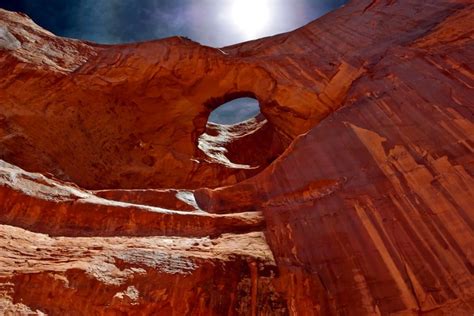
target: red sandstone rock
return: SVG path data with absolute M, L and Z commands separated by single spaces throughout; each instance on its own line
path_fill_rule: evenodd
M 474 4 L 469 0 L 424 1 L 355 1 L 293 32 L 216 50 L 178 37 L 153 42 L 114 46 L 106 46 L 55 37 L 32 23 L 27 17 L 0 10 L 0 158 L 6 161 L 0 164 L 0 276 L 1 292 L 0 307 L 5 313 L 92 314 L 248 315 L 255 312 L 265 315 L 349 315 L 394 314 L 471 315 L 474 310 L 474 206 L 474 109 L 473 36 Z M 257 96 L 264 118 L 230 127 L 205 124 L 211 109 L 237 96 Z
M 274 293 L 270 279 L 275 267 L 271 253 L 261 233 L 234 235 L 224 235 L 217 239 L 203 238 L 153 237 L 144 238 L 130 237 L 51 237 L 0 224 L 0 246 L 2 250 L 2 262 L 0 270 L 0 281 L 2 285 L 2 296 L 0 303 L 1 314 L 35 314 L 39 312 L 55 315 L 115 315 L 124 313 L 130 315 L 156 314 L 179 315 L 189 314 L 194 315 L 225 314 L 229 312 L 245 314 L 250 307 L 250 295 L 252 291 L 248 261 L 258 265 L 260 278 L 258 304 L 268 309 L 284 307 L 284 299 Z M 240 293 L 233 296 L 228 293 Z

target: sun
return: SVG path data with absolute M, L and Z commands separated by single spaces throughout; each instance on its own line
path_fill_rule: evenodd
M 269 26 L 272 14 L 272 7 L 270 4 L 271 0 L 233 0 L 231 7 L 231 13 L 232 21 L 237 30 L 245 37 L 244 40 L 254 39 L 265 33 L 265 31 Z

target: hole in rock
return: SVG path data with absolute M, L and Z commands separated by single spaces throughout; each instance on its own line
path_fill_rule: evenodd
M 210 108 L 214 109 L 209 115 L 205 131 L 198 139 L 198 147 L 204 154 L 207 161 L 219 164 L 232 169 L 240 169 L 250 171 L 250 176 L 268 165 L 282 153 L 284 146 L 278 134 L 272 125 L 261 112 L 259 101 L 252 97 L 224 98 L 209 104 Z
M 246 121 L 257 116 L 260 112 L 259 103 L 256 99 L 247 97 L 243 97 L 225 103 L 219 106 L 219 107 L 212 111 L 208 121 L 216 124 L 227 125 L 231 125 Z

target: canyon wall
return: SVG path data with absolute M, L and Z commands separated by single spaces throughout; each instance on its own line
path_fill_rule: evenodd
M 468 0 L 353 0 L 345 6 L 295 31 L 219 49 L 204 47 L 186 38 L 176 37 L 150 42 L 109 46 L 56 37 L 21 14 L 0 10 L 0 309 L 5 314 L 178 315 L 471 315 L 474 311 L 474 176 L 474 70 L 474 4 Z M 222 103 L 245 95 L 260 101 L 262 116 L 231 127 L 207 123 L 210 112 Z

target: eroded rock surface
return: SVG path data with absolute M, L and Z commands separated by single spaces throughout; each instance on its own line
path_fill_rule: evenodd
M 220 49 L 209 48 L 179 37 L 144 43 L 108 46 L 60 38 L 40 28 L 24 15 L 0 10 L 0 310 L 6 314 L 79 314 L 102 315 L 141 314 L 190 315 L 355 315 L 472 315 L 474 308 L 474 178 L 474 64 L 474 4 L 469 0 L 415 1 L 357 0 L 293 32 Z M 232 127 L 206 124 L 210 111 L 226 101 L 246 95 L 258 98 L 263 116 Z

